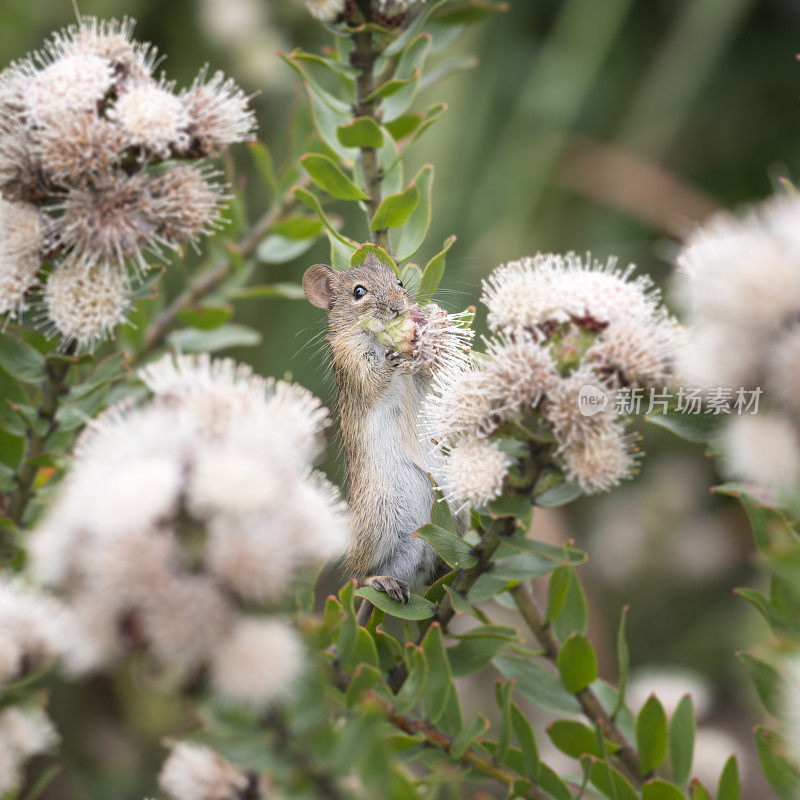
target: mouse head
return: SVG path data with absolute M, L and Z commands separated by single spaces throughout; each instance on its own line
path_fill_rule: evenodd
M 313 265 L 306 270 L 302 283 L 306 297 L 313 305 L 329 311 L 331 324 L 341 325 L 350 321 L 355 325 L 360 317 L 366 314 L 383 321 L 389 320 L 414 307 L 415 302 L 391 267 L 381 262 L 372 254 L 368 254 L 361 265 L 341 272 L 323 264 Z

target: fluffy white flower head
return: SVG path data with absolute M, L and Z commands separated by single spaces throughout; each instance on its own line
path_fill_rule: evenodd
M 123 277 L 115 270 L 98 266 L 87 269 L 80 264 L 59 267 L 50 276 L 45 289 L 44 296 L 48 316 L 60 337 L 67 341 L 75 341 L 82 347 L 93 345 L 96 341 L 108 338 L 119 323 L 124 321 L 128 305 Z
M 212 682 L 219 693 L 233 701 L 263 709 L 283 698 L 291 691 L 301 669 L 303 656 L 302 645 L 296 633 L 287 624 L 277 620 L 242 618 L 227 638 L 221 642 L 212 662 Z
M 162 155 L 169 155 L 169 145 L 178 140 L 182 130 L 188 123 L 188 116 L 180 99 L 166 88 L 153 83 L 147 83 L 131 88 L 118 99 L 111 112 L 111 116 L 124 131 L 130 144 L 143 145 Z
M 26 110 L 37 123 L 45 125 L 57 122 L 62 116 L 80 113 L 93 112 L 112 86 L 112 71 L 107 60 L 89 53 L 77 53 L 56 60 L 34 75 L 25 92 Z
M 215 751 L 204 745 L 186 742 L 176 742 L 171 744 L 171 752 L 164 764 L 159 775 L 159 786 L 174 800 L 221 800 L 239 795 L 247 787 L 248 781 L 247 775 L 238 767 L 226 760 Z
M 442 488 L 449 503 L 458 508 L 469 504 L 480 507 L 485 505 L 502 493 L 504 481 L 510 465 L 510 460 L 495 442 L 473 438 L 465 438 L 452 447 L 446 456 L 445 477 Z

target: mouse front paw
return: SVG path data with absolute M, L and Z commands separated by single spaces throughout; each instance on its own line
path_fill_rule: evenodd
M 406 604 L 410 601 L 410 589 L 406 582 L 387 575 L 373 575 L 364 580 L 363 584 L 388 595 L 390 599 Z

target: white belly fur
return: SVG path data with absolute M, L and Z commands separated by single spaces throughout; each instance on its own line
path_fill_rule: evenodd
M 427 452 L 418 435 L 417 424 L 419 407 L 427 387 L 421 378 L 398 373 L 394 375 L 389 390 L 373 410 L 366 421 L 369 462 L 379 489 L 377 495 L 386 509 L 394 513 L 383 514 L 378 536 L 378 562 L 374 570 L 376 574 L 386 574 L 408 582 L 413 591 L 420 591 L 430 580 L 435 572 L 438 558 L 433 550 L 424 540 L 412 537 L 412 533 L 430 520 L 433 497 L 427 473 L 431 472 L 436 480 L 440 465 L 435 454 Z

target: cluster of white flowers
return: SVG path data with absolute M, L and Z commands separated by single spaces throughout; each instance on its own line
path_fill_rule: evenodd
M 303 648 L 292 629 L 281 619 L 248 614 L 242 608 L 279 602 L 300 570 L 339 555 L 347 539 L 344 509 L 337 489 L 311 467 L 322 448 L 322 429 L 328 422 L 328 411 L 303 387 L 259 377 L 234 361 L 168 355 L 142 370 L 140 376 L 152 394 L 148 402 L 113 407 L 89 424 L 77 444 L 74 464 L 46 518 L 30 536 L 31 569 L 40 580 L 59 589 L 73 610 L 72 645 L 63 655 L 64 667 L 73 673 L 102 668 L 130 649 L 146 649 L 160 662 L 186 676 L 205 667 L 217 692 L 232 700 L 261 707 L 284 695 L 301 666 Z
M 555 440 L 557 461 L 568 478 L 590 493 L 608 490 L 633 473 L 638 456 L 633 437 L 614 416 L 614 390 L 625 387 L 662 387 L 672 378 L 682 330 L 661 304 L 660 295 L 646 276 L 634 277 L 632 265 L 621 271 L 613 259 L 604 264 L 569 253 L 565 255 L 544 254 L 499 266 L 485 283 L 482 300 L 488 308 L 488 322 L 495 336 L 467 368 L 445 370 L 434 377 L 434 389 L 424 408 L 426 438 L 431 437 L 448 456 L 449 470 L 443 489 L 455 503 L 482 504 L 500 494 L 511 461 L 497 448 L 490 454 L 485 440 L 510 425 L 506 432 L 514 438 L 516 424 L 536 435 L 546 429 Z M 580 405 L 587 390 L 594 407 Z
M 159 60 L 155 47 L 133 41 L 133 20 L 105 22 L 86 16 L 78 24 L 53 34 L 42 49 L 0 71 L 0 314 L 21 315 L 31 299 L 41 293 L 45 328 L 65 341 L 89 348 L 125 319 L 131 287 L 147 268 L 147 254 L 160 257 L 214 231 L 221 224 L 220 207 L 227 197 L 216 172 L 202 163 L 231 144 L 252 138 L 256 123 L 245 96 L 232 80 L 204 68 L 191 86 L 176 93 L 174 84 L 153 75 Z M 45 260 L 54 266 L 49 279 L 41 266 Z
M 736 477 L 778 489 L 797 489 L 800 479 L 800 201 L 795 197 L 773 198 L 736 216 L 728 213 L 718 215 L 691 235 L 678 258 L 678 291 L 688 311 L 688 333 L 683 368 L 687 382 L 703 387 L 764 388 L 764 402 L 758 415 L 734 416 L 726 427 L 723 444 L 731 473 Z
M 69 623 L 69 613 L 58 601 L 41 594 L 18 579 L 0 578 L 0 696 L 5 684 L 20 678 L 30 671 L 40 670 L 59 656 L 63 627 Z M 58 737 L 52 724 L 42 709 L 36 706 L 9 705 L 0 710 L 0 795 L 4 796 L 19 785 L 21 767 L 25 759 L 50 749 L 57 743 Z
M 240 767 L 228 761 L 210 747 L 197 743 L 174 741 L 169 743 L 171 751 L 159 774 L 159 786 L 173 800 L 254 800 L 267 796 L 270 788 L 266 777 L 246 772 Z

